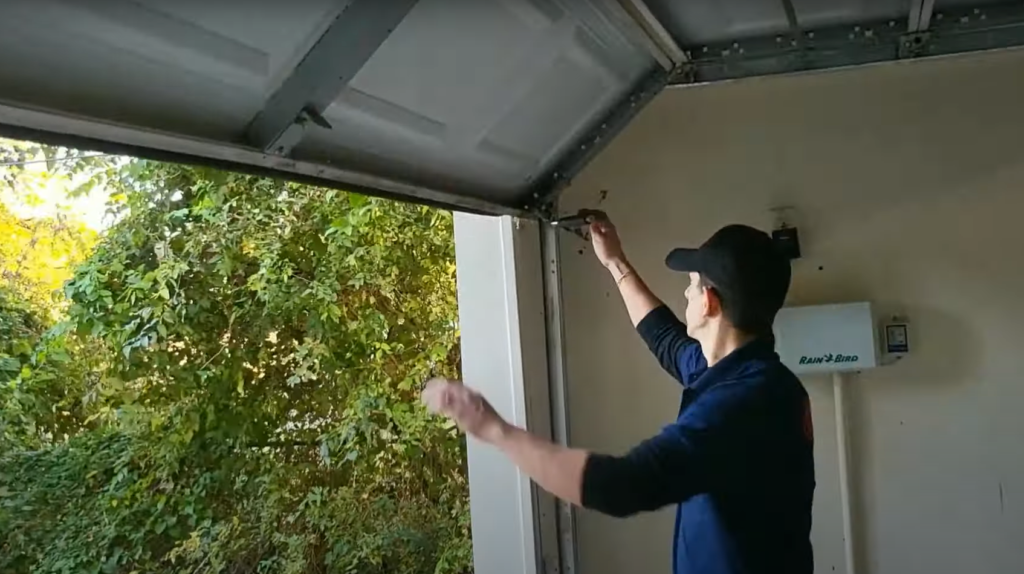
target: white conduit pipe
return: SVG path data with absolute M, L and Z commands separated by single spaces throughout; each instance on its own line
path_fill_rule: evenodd
M 849 479 L 849 452 L 848 427 L 846 418 L 844 374 L 834 371 L 833 377 L 834 403 L 838 457 L 838 464 L 839 482 L 842 513 L 846 574 L 856 574 L 854 554 L 854 548 L 851 501 Z

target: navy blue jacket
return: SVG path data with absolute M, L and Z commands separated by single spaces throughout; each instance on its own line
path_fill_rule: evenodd
M 666 306 L 650 312 L 636 328 L 664 368 L 685 387 L 677 419 L 656 436 L 642 443 L 623 456 L 590 455 L 583 474 L 582 506 L 619 517 L 677 504 L 673 552 L 673 572 L 677 574 L 813 574 L 813 561 L 810 541 L 811 511 L 814 486 L 813 437 L 808 397 L 799 380 L 780 361 L 771 338 L 754 340 L 708 368 L 699 344 L 686 335 L 686 328 Z

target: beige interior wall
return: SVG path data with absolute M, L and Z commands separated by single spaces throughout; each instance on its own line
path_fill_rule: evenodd
M 663 94 L 592 164 L 563 199 L 565 208 L 601 206 L 617 221 L 631 259 L 656 292 L 679 309 L 686 280 L 663 269 L 662 258 L 673 245 L 695 245 L 724 223 L 744 222 L 767 228 L 773 223 L 769 207 L 785 204 L 797 207 L 804 257 L 796 263 L 790 305 L 870 300 L 881 313 L 904 313 L 911 319 L 911 355 L 898 364 L 857 375 L 850 385 L 853 494 L 862 571 L 875 574 L 940 573 L 1003 573 L 1024 571 L 1024 142 L 1024 52 L 1015 52 L 672 90 Z M 621 452 L 672 420 L 680 391 L 659 369 L 631 330 L 613 284 L 581 241 L 566 234 L 563 245 L 566 333 L 572 439 L 577 446 Z M 672 511 L 619 521 L 583 511 L 579 521 L 580 573 L 669 573 Z M 818 487 L 816 493 L 813 539 L 818 572 L 843 572 L 831 385 L 826 378 L 805 379 L 814 404 Z

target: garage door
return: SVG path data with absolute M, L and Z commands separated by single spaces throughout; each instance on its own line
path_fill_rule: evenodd
M 1024 39 L 1024 6 L 1019 2 L 985 4 L 968 1 L 848 0 L 535 0 L 258 0 L 214 2 L 209 0 L 3 0 L 0 13 L 0 135 L 250 171 L 468 211 L 549 217 L 555 196 L 603 145 L 664 87 L 1019 45 Z

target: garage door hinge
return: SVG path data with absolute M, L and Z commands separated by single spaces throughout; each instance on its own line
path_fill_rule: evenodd
M 901 37 L 898 56 L 901 59 L 913 58 L 927 55 L 929 49 L 931 44 L 931 34 L 928 32 L 917 32 L 915 33 L 909 33 Z
M 674 68 L 671 72 L 667 84 L 687 84 L 696 83 L 697 79 L 697 67 L 691 57 L 685 62 L 681 63 Z

